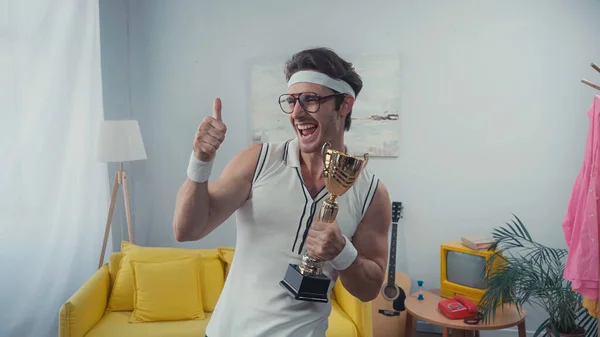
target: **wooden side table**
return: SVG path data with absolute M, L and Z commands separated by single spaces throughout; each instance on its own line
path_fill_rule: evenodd
M 443 337 L 448 337 L 448 329 L 452 329 L 452 337 L 458 337 L 478 335 L 480 330 L 498 330 L 514 326 L 518 326 L 518 337 L 526 337 L 525 321 L 526 315 L 524 309 L 519 313 L 514 306 L 505 305 L 504 308 L 498 308 L 496 312 L 496 316 L 484 323 L 483 321 L 473 325 L 467 324 L 462 320 L 452 320 L 447 318 L 440 313 L 437 307 L 438 303 L 442 299 L 439 295 L 439 290 L 432 290 L 428 291 L 423 291 L 423 300 L 417 300 L 418 293 L 414 293 L 406 298 L 405 305 L 407 313 L 405 329 L 405 337 L 412 337 L 416 329 L 416 318 L 438 326 L 441 326 L 443 330 Z

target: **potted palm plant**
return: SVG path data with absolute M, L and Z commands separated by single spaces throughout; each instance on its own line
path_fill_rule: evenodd
M 505 225 L 494 229 L 492 234 L 494 239 L 491 249 L 497 250 L 488 261 L 484 273 L 484 277 L 487 282 L 487 288 L 479 304 L 480 310 L 484 321 L 494 317 L 497 309 L 501 310 L 500 303 L 515 305 L 519 310 L 525 304 L 543 309 L 548 315 L 547 319 L 541 323 L 535 332 L 534 337 L 554 336 L 559 337 L 592 337 L 597 335 L 597 323 L 596 318 L 592 317 L 582 305 L 583 299 L 580 294 L 572 290 L 570 281 L 563 278 L 564 269 L 568 250 L 549 247 L 533 240 L 525 226 L 517 216 L 513 215 L 515 219 Z

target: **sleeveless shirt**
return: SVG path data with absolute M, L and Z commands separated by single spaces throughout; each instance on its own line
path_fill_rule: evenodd
M 324 187 L 313 199 L 304 185 L 301 174 L 298 147 L 298 138 L 281 143 L 263 143 L 256 167 L 249 198 L 236 212 L 236 247 L 229 273 L 206 330 L 206 337 L 325 337 L 331 306 L 331 302 L 321 303 L 296 300 L 279 283 L 284 277 L 288 264 L 301 264 L 301 256 L 305 251 L 305 242 L 310 226 L 318 215 L 322 202 L 330 196 Z M 339 210 L 336 219 L 343 234 L 351 239 L 372 200 L 378 184 L 378 178 L 365 168 L 350 189 L 337 199 Z M 330 262 L 326 262 L 322 272 L 331 279 L 329 297 L 338 275 Z

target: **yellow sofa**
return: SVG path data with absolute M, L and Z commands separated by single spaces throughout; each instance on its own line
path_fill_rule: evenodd
M 104 265 L 74 293 L 60 309 L 59 316 L 59 337 L 135 337 L 139 336 L 150 337 L 158 336 L 181 337 L 204 337 L 206 327 L 224 284 L 234 252 L 233 248 L 203 249 L 196 250 L 181 248 L 149 247 L 137 246 L 127 242 L 122 242 L 121 252 L 111 254 L 109 263 Z M 134 290 L 132 285 L 123 282 L 124 268 L 125 263 L 133 261 L 160 262 L 166 259 L 162 254 L 166 252 L 175 254 L 193 252 L 201 255 L 200 279 L 201 287 L 201 300 L 204 312 L 203 319 L 192 319 L 172 321 L 131 322 L 133 309 L 122 303 L 133 303 Z M 326 337 L 373 337 L 371 302 L 365 303 L 354 297 L 346 290 L 338 279 L 334 287 L 331 298 L 332 312 L 329 318 L 329 326 Z M 117 287 L 115 284 L 116 278 L 120 278 Z M 114 304 L 119 300 L 122 304 Z

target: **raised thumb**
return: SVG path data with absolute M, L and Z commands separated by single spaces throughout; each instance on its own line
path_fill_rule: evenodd
M 213 104 L 213 118 L 219 121 L 222 121 L 221 111 L 222 105 L 220 98 L 216 97 Z

